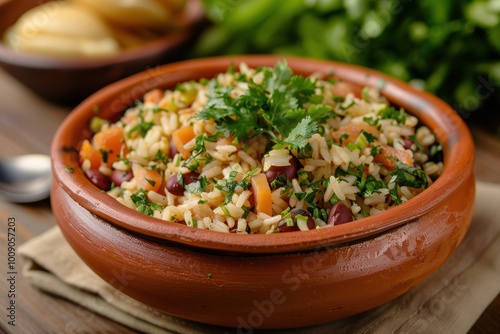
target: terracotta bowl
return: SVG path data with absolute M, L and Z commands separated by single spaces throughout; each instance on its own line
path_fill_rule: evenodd
M 126 50 L 113 57 L 99 58 L 64 59 L 17 53 L 12 50 L 3 43 L 3 36 L 6 29 L 14 24 L 21 15 L 28 10 L 48 0 L 6 0 L 0 2 L 0 65 L 4 70 L 38 95 L 53 102 L 64 104 L 74 105 L 104 86 L 135 73 L 145 70 L 156 65 L 178 60 L 182 50 L 194 37 L 204 23 L 204 17 L 203 10 L 198 0 L 189 0 L 184 14 L 178 18 L 179 29 L 175 32 L 171 33 L 147 43 L 139 47 Z
M 467 128 L 454 110 L 436 97 L 369 69 L 334 62 L 287 58 L 290 67 L 297 73 L 306 75 L 315 72 L 331 73 L 355 86 L 379 86 L 386 97 L 416 116 L 434 131 L 444 150 L 444 170 L 442 175 L 425 191 L 409 201 L 378 215 L 335 227 L 316 230 L 268 235 L 244 235 L 219 233 L 161 221 L 126 208 L 91 184 L 80 169 L 75 151 L 88 131 L 87 127 L 95 105 L 99 105 L 103 116 L 112 120 L 117 118 L 130 103 L 154 87 L 171 88 L 183 81 L 211 77 L 226 70 L 231 63 L 245 62 L 252 67 L 274 64 L 284 57 L 266 56 L 236 56 L 186 61 L 163 66 L 128 78 L 104 88 L 80 104 L 64 121 L 55 137 L 51 152 L 55 179 L 52 196 L 52 208 L 62 232 L 76 252 L 99 276 L 124 293 L 146 304 L 172 315 L 204 323 L 235 327 L 268 328 L 298 327 L 328 322 L 353 315 L 385 303 L 412 289 L 434 272 L 450 257 L 465 235 L 471 220 L 474 202 L 473 143 Z

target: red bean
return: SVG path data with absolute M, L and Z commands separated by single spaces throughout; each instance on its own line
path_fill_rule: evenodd
M 185 174 L 183 174 L 183 176 L 184 184 L 187 185 L 193 183 L 197 181 L 200 175 L 199 173 L 195 172 L 189 172 Z
M 298 159 L 294 156 L 293 155 L 290 161 L 290 165 L 286 166 L 272 166 L 267 170 L 265 174 L 268 181 L 269 182 L 270 182 L 276 178 L 281 175 L 285 175 L 287 179 L 291 180 L 297 176 L 297 171 L 300 167 L 300 163 Z
M 106 191 L 110 190 L 111 186 L 111 179 L 107 176 L 96 169 L 90 169 L 86 171 L 85 170 L 85 174 L 88 179 L 95 185 L 100 189 Z
M 404 141 L 404 148 L 407 149 L 411 149 L 411 146 L 414 144 L 413 141 L 408 138 L 405 138 Z
M 353 218 L 351 210 L 344 204 L 340 202 L 333 206 L 329 214 L 327 225 L 338 225 L 353 221 Z
M 115 184 L 114 185 L 119 187 L 124 182 L 129 181 L 132 179 L 133 175 L 134 174 L 130 171 L 113 170 L 111 177 L 111 181 Z
M 178 179 L 178 175 L 172 175 L 168 180 L 166 184 L 166 187 L 167 191 L 174 195 L 179 196 L 183 195 L 184 191 L 184 187 L 179 183 Z
M 314 220 L 309 213 L 309 212 L 303 209 L 297 208 L 295 208 L 289 211 L 291 218 L 295 220 L 297 215 L 301 215 L 307 217 L 307 225 L 310 230 L 315 229 L 316 225 Z M 291 226 L 287 225 L 285 220 L 281 220 L 278 224 L 278 228 L 280 232 L 285 232 L 298 231 L 300 230 L 298 226 L 297 225 Z
M 183 195 L 185 190 L 184 186 L 179 183 L 178 179 L 178 175 L 174 175 L 169 178 L 169 179 L 166 184 L 166 187 L 167 191 L 174 195 L 179 196 Z M 198 180 L 200 174 L 195 172 L 188 172 L 188 173 L 182 175 L 184 185 L 187 185 L 197 181 L 197 178 Z

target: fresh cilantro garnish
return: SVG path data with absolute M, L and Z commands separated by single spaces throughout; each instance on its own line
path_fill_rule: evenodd
M 141 212 L 141 213 L 153 216 L 155 211 L 157 211 L 161 210 L 162 206 L 158 203 L 152 202 L 148 199 L 146 190 L 142 189 L 141 189 L 131 195 L 130 197 L 134 204 L 136 205 L 137 211 Z
M 340 141 L 340 144 L 342 144 L 343 140 L 344 140 L 349 138 L 349 135 L 345 133 L 343 134 L 339 137 Z
M 397 206 L 403 202 L 399 197 L 398 190 L 399 189 L 398 184 L 394 184 L 394 186 L 393 188 L 389 190 L 389 195 L 390 193 L 391 198 Z
M 377 137 L 371 133 L 364 130 L 362 130 L 362 134 L 368 143 L 371 143 L 377 140 Z
M 109 124 L 110 123 L 106 120 L 102 118 L 97 116 L 93 116 L 91 119 L 90 124 L 89 126 L 91 131 L 95 133 L 99 132 L 105 124 Z
M 439 145 L 435 145 L 431 146 L 430 151 L 430 156 L 433 157 L 438 153 L 442 151 L 442 145 L 438 144 Z
M 206 176 L 203 176 L 198 178 L 196 182 L 191 183 L 185 186 L 185 190 L 192 193 L 196 194 L 200 194 L 206 191 L 206 188 L 210 183 Z
M 406 113 L 402 108 L 398 111 L 394 107 L 390 106 L 385 108 L 381 110 L 379 114 L 382 119 L 392 119 L 396 121 L 396 122 L 400 124 L 404 124 L 405 123 L 407 114 Z
M 293 129 L 285 140 L 275 139 L 275 142 L 277 142 L 276 148 L 288 147 L 290 149 L 300 149 L 305 148 L 308 143 L 306 140 L 312 136 L 317 130 L 317 124 L 311 120 L 311 116 L 307 116 L 302 119 L 300 123 Z
M 425 189 L 428 185 L 428 181 L 425 172 L 421 170 L 411 166 L 405 164 L 399 161 L 396 161 L 396 170 L 391 172 L 391 178 L 389 183 L 394 182 L 401 186 L 407 186 L 412 187 L 419 188 L 421 187 Z
M 363 121 L 372 126 L 377 125 L 379 120 L 378 118 L 374 118 L 366 116 L 364 118 L 363 116 Z
M 145 179 L 150 185 L 154 187 L 156 185 L 156 181 L 146 178 Z
M 195 145 L 193 149 L 192 148 L 193 153 L 185 162 L 184 160 L 183 166 L 193 171 L 197 170 L 200 164 L 200 163 L 204 162 L 206 164 L 213 160 L 210 154 L 206 153 L 205 142 L 211 142 L 215 141 L 220 138 L 221 134 L 219 131 L 215 134 L 210 136 L 203 135 L 205 134 L 200 135 L 195 138 Z
M 355 141 L 347 144 L 346 146 L 350 151 L 354 151 L 356 149 L 362 150 L 377 139 L 378 138 L 374 135 L 366 131 L 362 130 Z
M 288 189 L 291 185 L 291 181 L 283 174 L 280 174 L 270 182 L 270 186 L 272 190 L 275 190 L 281 187 L 287 187 L 288 185 Z
M 351 101 L 351 103 L 346 106 L 340 105 L 338 108 L 343 111 L 345 111 L 352 107 L 352 106 L 356 105 L 355 101 L 353 101 L 355 100 Z
M 209 94 L 208 101 L 197 117 L 201 119 L 213 119 L 224 136 L 233 136 L 240 142 L 259 134 L 268 134 L 277 144 L 291 148 L 302 148 L 307 144 L 307 140 L 318 128 L 318 123 L 322 123 L 329 117 L 334 117 L 330 106 L 317 103 L 322 101 L 319 96 L 315 94 L 316 84 L 313 79 L 293 74 L 287 63 L 283 61 L 278 63 L 272 68 L 261 68 L 257 70 L 264 75 L 262 84 L 257 84 L 251 80 L 248 84 L 248 89 L 236 98 L 231 96 L 232 88 L 219 86 L 214 78 L 209 84 Z M 313 103 L 308 108 L 304 109 L 304 103 Z
M 366 180 L 366 181 L 362 190 L 363 192 L 363 197 L 367 197 L 373 194 L 374 193 L 379 193 L 379 189 L 387 187 L 386 183 L 380 180 L 376 180 L 371 174 Z
M 313 149 L 311 145 L 309 143 L 305 143 L 307 144 L 303 147 L 298 148 L 297 154 L 299 159 L 311 158 L 313 153 Z
M 133 133 L 138 132 L 141 137 L 145 137 L 148 131 L 155 125 L 154 122 L 146 122 L 141 118 L 139 123 L 132 127 L 127 133 L 128 136 L 130 137 Z
M 240 187 L 246 189 L 251 185 L 250 179 L 257 171 L 259 169 L 255 168 L 250 171 L 244 175 L 240 181 L 236 181 L 236 177 L 241 174 L 234 170 L 230 172 L 227 178 L 220 179 L 216 182 L 215 187 L 216 188 L 223 192 L 226 196 L 224 203 L 224 205 L 229 203 L 232 199 L 232 197 L 237 187 Z
M 107 163 L 108 159 L 108 155 L 110 152 L 110 151 L 102 149 L 99 149 L 100 155 L 101 153 L 102 161 L 105 163 Z
M 408 138 L 415 144 L 418 150 L 424 151 L 425 149 L 421 143 L 417 140 L 415 135 L 410 135 Z
M 163 164 L 167 164 L 169 160 L 169 158 L 165 153 L 160 150 L 158 150 L 155 156 L 154 161 L 159 161 L 165 163 Z

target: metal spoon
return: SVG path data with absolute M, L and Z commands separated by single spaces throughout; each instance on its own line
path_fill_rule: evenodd
M 50 194 L 50 190 L 52 181 L 51 162 L 49 156 L 41 154 L 32 154 L 28 155 L 24 155 L 11 158 L 0 159 L 0 199 L 11 202 L 18 203 L 28 203 L 38 201 L 47 198 Z

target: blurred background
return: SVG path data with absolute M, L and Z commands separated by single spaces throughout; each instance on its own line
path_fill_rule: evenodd
M 178 0 L 69 0 L 59 1 L 37 0 L 0 0 L 0 65 L 9 73 L 34 91 L 52 101 L 67 103 L 78 102 L 102 86 L 139 71 L 150 69 L 157 65 L 183 59 L 232 54 L 283 54 L 333 60 L 366 66 L 386 73 L 435 94 L 449 103 L 468 123 L 475 122 L 500 137 L 500 0 Z
M 203 31 L 192 52 L 192 57 L 232 54 L 261 53 L 288 54 L 347 62 L 377 69 L 435 94 L 448 102 L 467 122 L 478 122 L 500 137 L 500 0 L 273 0 L 202 0 L 207 15 L 212 25 Z

